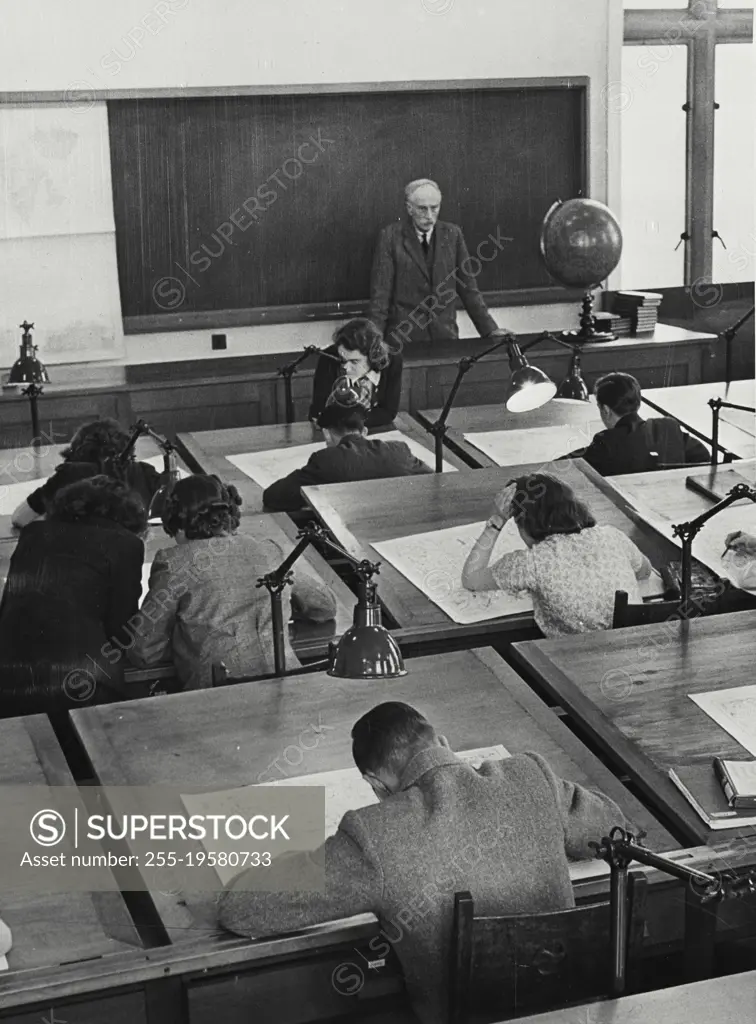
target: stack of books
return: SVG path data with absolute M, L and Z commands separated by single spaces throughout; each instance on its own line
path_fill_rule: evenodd
M 620 321 L 614 325 L 615 332 L 620 334 L 620 326 L 624 327 L 623 321 L 629 321 L 631 335 L 645 334 L 654 332 L 658 318 L 658 309 L 663 297 L 660 293 L 629 291 L 618 291 L 614 297 L 613 311 L 620 316 Z
M 707 764 L 681 767 L 669 770 L 669 778 L 676 785 L 699 815 L 713 831 L 741 827 L 752 827 L 756 825 L 756 762 L 728 760 L 714 758 L 713 765 Z

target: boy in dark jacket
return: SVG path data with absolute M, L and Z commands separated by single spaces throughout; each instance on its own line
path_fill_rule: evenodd
M 667 466 L 704 463 L 709 462 L 709 453 L 702 443 L 683 431 L 677 421 L 669 416 L 644 420 L 638 414 L 641 402 L 641 387 L 634 376 L 616 371 L 600 378 L 595 385 L 595 395 L 601 419 L 607 429 L 596 434 L 585 450 L 572 452 L 569 457 L 581 457 L 603 476 L 612 476 L 661 469 Z
M 383 441 L 375 437 L 368 438 L 365 422 L 367 413 L 363 406 L 344 406 L 334 402 L 323 410 L 318 421 L 326 442 L 326 447 L 313 453 L 305 467 L 274 483 L 263 492 L 264 506 L 273 511 L 294 511 L 304 508 L 306 504 L 300 489 L 305 486 L 403 476 L 433 472 L 431 468 L 414 456 L 406 443 L 397 441 Z

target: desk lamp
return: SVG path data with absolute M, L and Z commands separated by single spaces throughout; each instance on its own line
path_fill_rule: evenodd
M 124 449 L 118 457 L 119 464 L 125 465 L 132 453 L 139 437 L 145 435 L 150 436 L 162 451 L 164 467 L 160 478 L 161 484 L 158 490 L 152 498 L 148 512 L 148 520 L 152 522 L 160 520 L 168 498 L 180 476 L 176 462 L 175 447 L 170 441 L 155 433 L 144 420 L 139 420 L 133 428 L 132 433 Z
M 276 570 L 259 578 L 256 587 L 266 587 L 271 594 L 275 676 L 286 675 L 285 662 L 284 627 L 281 596 L 286 586 L 293 583 L 292 567 L 303 552 L 315 541 L 322 541 L 354 565 L 359 580 L 357 605 L 354 612 L 353 626 L 342 636 L 338 644 L 330 644 L 328 675 L 340 678 L 358 679 L 397 678 L 407 674 L 398 644 L 381 622 L 381 613 L 372 577 L 379 572 L 380 564 L 357 560 L 333 542 L 319 526 L 311 525 L 303 528 L 299 533 L 296 547 Z
M 292 389 L 292 378 L 298 366 L 302 363 L 312 354 L 316 354 L 340 363 L 342 362 L 340 358 L 314 345 L 307 345 L 301 355 L 294 360 L 278 369 L 277 375 L 283 377 L 285 394 L 285 408 L 286 424 L 294 423 L 294 411 Z
M 681 595 L 681 608 L 684 615 L 688 607 L 691 595 L 692 544 L 695 537 L 706 522 L 736 501 L 747 498 L 756 503 L 756 490 L 743 483 L 732 488 L 722 500 L 689 522 L 673 526 L 673 534 L 682 540 L 681 579 L 680 589 Z
M 37 399 L 43 392 L 42 384 L 50 382 L 49 375 L 45 367 L 37 357 L 37 347 L 33 343 L 31 331 L 35 324 L 24 321 L 20 326 L 23 332 L 19 357 L 10 370 L 8 385 L 22 388 L 21 393 L 29 398 L 31 413 L 33 438 L 32 443 L 35 448 L 39 448 L 41 440 L 40 436 Z
M 605 860 L 610 866 L 611 943 L 613 967 L 613 996 L 619 996 L 624 992 L 626 981 L 626 958 L 628 927 L 627 917 L 628 869 L 631 862 L 636 861 L 689 883 L 686 911 L 691 910 L 696 920 L 686 920 L 686 930 L 693 934 L 700 923 L 700 905 L 733 897 L 746 896 L 756 891 L 756 872 L 750 870 L 740 878 L 734 870 L 711 875 L 654 853 L 639 845 L 634 835 L 620 827 L 614 827 L 608 837 L 603 837 L 600 843 L 589 843 L 596 851 L 596 857 Z
M 514 335 L 508 334 L 489 348 L 473 356 L 466 356 L 459 360 L 456 378 L 437 421 L 427 428 L 435 442 L 435 473 L 443 472 L 443 441 L 447 431 L 446 422 L 463 377 L 482 358 L 504 346 L 508 346 L 511 375 L 505 399 L 506 410 L 517 413 L 528 411 L 542 406 L 553 398 L 557 390 L 556 386 L 542 370 L 529 364 L 523 353 L 527 346 L 520 347 Z
M 718 441 L 720 412 L 721 408 L 729 408 L 756 414 L 756 409 L 727 402 L 719 398 L 708 400 L 708 404 L 712 411 L 712 430 L 711 453 L 711 465 L 717 465 L 717 451 L 719 446 Z M 727 461 L 726 457 L 723 461 Z

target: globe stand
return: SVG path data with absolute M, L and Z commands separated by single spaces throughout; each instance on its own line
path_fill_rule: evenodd
M 596 320 L 593 312 L 594 298 L 592 291 L 587 291 L 583 297 L 581 311 L 579 331 L 563 331 L 557 336 L 569 344 L 581 346 L 588 343 L 616 340 L 617 336 L 610 330 L 601 330 L 596 327 Z

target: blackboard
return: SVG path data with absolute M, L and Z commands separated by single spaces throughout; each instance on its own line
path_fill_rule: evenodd
M 542 267 L 537 240 L 543 216 L 554 201 L 586 194 L 586 80 L 545 80 L 538 82 L 467 83 L 423 88 L 373 87 L 350 91 L 115 100 L 108 103 L 119 278 L 125 331 L 158 330 L 341 316 L 365 309 L 374 246 L 379 229 L 404 215 L 404 183 L 419 177 L 435 178 L 444 194 L 441 218 L 462 225 L 470 251 L 490 235 L 505 240 L 496 259 L 484 264 L 477 281 L 491 304 L 551 301 L 566 297 Z

